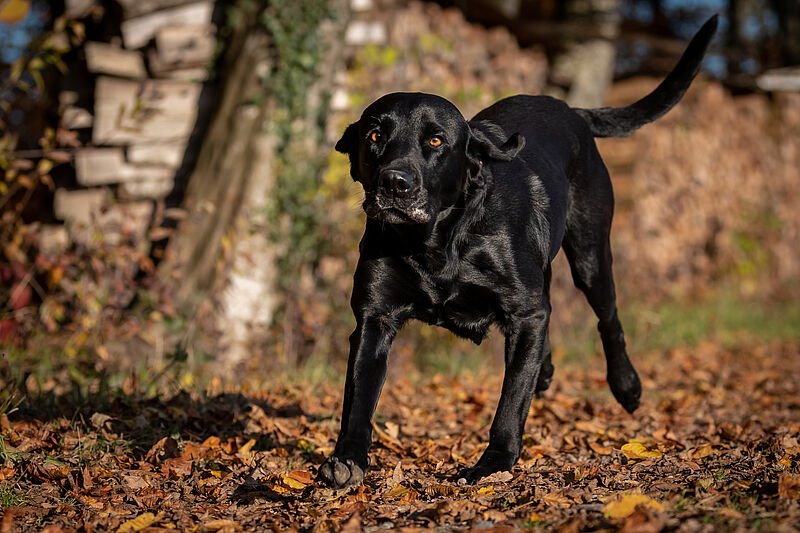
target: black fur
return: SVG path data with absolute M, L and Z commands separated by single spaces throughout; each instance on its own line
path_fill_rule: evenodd
M 504 382 L 487 449 L 475 466 L 463 470 L 456 476 L 472 483 L 489 474 L 511 468 L 519 458 L 525 421 L 533 393 L 547 389 L 553 373 L 548 339 L 550 264 L 560 248 L 565 250 L 576 286 L 585 294 L 596 315 L 607 362 L 607 377 L 613 394 L 629 413 L 639 407 L 640 381 L 626 353 L 623 332 L 617 314 L 609 238 L 614 202 L 610 180 L 592 136 L 625 134 L 658 117 L 677 102 L 693 78 L 716 24 L 716 16 L 703 27 L 666 81 L 650 95 L 629 107 L 578 111 L 551 97 L 520 95 L 501 100 L 467 121 L 450 102 L 437 96 L 417 93 L 392 93 L 377 100 L 365 110 L 360 120 L 347 128 L 335 149 L 350 155 L 352 177 L 365 187 L 364 208 L 368 216 L 355 275 L 351 303 L 358 326 L 352 333 L 340 433 L 333 455 L 319 468 L 320 479 L 337 488 L 360 483 L 367 469 L 372 417 L 386 374 L 388 353 L 395 334 L 409 318 L 444 327 L 479 344 L 494 323 L 506 336 Z

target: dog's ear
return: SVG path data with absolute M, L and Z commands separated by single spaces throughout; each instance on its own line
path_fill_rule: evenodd
M 358 155 L 358 146 L 359 142 L 358 137 L 358 122 L 349 125 L 345 130 L 342 136 L 336 144 L 334 149 L 349 156 L 350 166 L 350 175 L 354 181 L 358 181 L 357 171 Z
M 482 161 L 489 159 L 508 161 L 512 160 L 521 151 L 525 145 L 525 139 L 520 133 L 515 133 L 508 138 L 500 147 L 482 131 L 474 127 L 470 133 L 470 137 L 468 143 L 468 151 L 469 155 Z
M 345 130 L 342 136 L 336 144 L 334 149 L 345 154 L 351 154 L 357 150 L 358 144 L 358 122 L 349 125 Z

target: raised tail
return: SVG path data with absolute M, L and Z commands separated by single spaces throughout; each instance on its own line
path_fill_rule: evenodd
M 717 27 L 718 16 L 714 14 L 702 27 L 693 38 L 673 70 L 654 91 L 631 105 L 620 107 L 606 107 L 594 109 L 575 108 L 575 110 L 588 124 L 594 137 L 625 137 L 640 127 L 661 117 L 679 102 L 697 74 L 702 60 Z

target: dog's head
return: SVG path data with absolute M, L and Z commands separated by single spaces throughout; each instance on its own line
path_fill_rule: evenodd
M 482 128 L 471 127 L 454 105 L 445 99 L 434 95 L 419 93 L 393 93 L 381 97 L 366 108 L 359 121 L 348 126 L 335 148 L 350 157 L 352 179 L 361 183 L 365 191 L 364 210 L 369 217 L 391 224 L 426 224 L 435 218 L 442 209 L 455 204 L 470 182 L 478 182 L 483 168 L 488 159 L 510 160 L 524 147 L 524 139 L 517 133 L 504 143 L 496 135 L 487 135 Z

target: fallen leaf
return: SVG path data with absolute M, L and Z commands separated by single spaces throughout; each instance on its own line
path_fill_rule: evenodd
M 243 529 L 241 525 L 234 520 L 222 519 L 217 519 L 204 523 L 203 526 L 206 529 L 212 531 L 217 531 L 223 529 L 233 529 L 237 531 L 241 531 Z
M 11 506 L 4 509 L 4 514 L 0 523 L 0 533 L 12 533 L 13 523 L 15 518 L 19 512 L 16 507 Z
M 658 502 L 642 494 L 627 494 L 621 498 L 610 501 L 604 506 L 603 511 L 607 518 L 624 518 L 632 514 L 637 506 L 641 505 L 649 507 L 657 511 L 663 511 L 663 506 Z
M 357 510 L 342 526 L 340 533 L 360 533 L 362 530 L 362 526 L 360 513 Z
M 778 494 L 780 498 L 792 500 L 797 500 L 800 495 L 800 476 L 796 476 L 785 474 L 780 476 L 778 484 Z
M 30 0 L 7 0 L 0 3 L 0 22 L 8 24 L 14 24 L 24 19 L 30 10 Z
M 729 508 L 723 508 L 718 511 L 719 514 L 727 518 L 734 519 L 744 519 L 745 515 L 737 510 Z
M 712 444 L 708 443 L 696 449 L 692 454 L 692 458 L 695 459 L 703 458 L 713 454 L 714 452 L 714 448 Z
M 625 444 L 621 448 L 621 450 L 628 459 L 641 460 L 652 458 L 659 458 L 664 455 L 658 450 L 649 450 L 642 444 L 638 442 L 630 442 Z
M 290 489 L 297 490 L 302 490 L 308 485 L 288 476 L 281 476 L 281 483 L 286 487 Z
M 238 453 L 239 453 L 243 456 L 248 456 L 256 442 L 255 439 L 251 439 L 241 447 L 239 448 Z
M 589 446 L 595 453 L 602 455 L 610 455 L 614 450 L 610 447 L 603 446 L 596 442 L 591 440 L 587 442 Z
M 131 531 L 139 531 L 151 525 L 161 518 L 162 512 L 157 516 L 150 512 L 146 512 L 131 520 L 125 522 L 118 527 L 117 533 L 123 533 Z
M 399 436 L 399 428 L 398 424 L 391 422 L 387 422 L 383 425 L 385 425 L 385 431 L 393 440 L 398 440 Z
M 287 474 L 287 478 L 288 477 L 306 485 L 313 483 L 313 478 L 311 473 L 307 471 L 299 470 L 293 470 Z
M 483 484 L 494 483 L 505 483 L 513 479 L 513 474 L 508 471 L 502 471 L 500 472 L 496 472 L 492 474 L 481 479 L 479 483 Z
M 398 461 L 396 466 L 392 473 L 391 480 L 392 485 L 397 485 L 403 481 L 404 477 L 402 470 L 402 466 L 400 461 Z
M 549 506 L 561 507 L 563 508 L 570 507 L 574 502 L 569 498 L 558 492 L 550 492 L 545 495 L 543 499 L 545 504 Z
M 387 496 L 394 499 L 401 498 L 407 494 L 408 494 L 410 489 L 400 484 L 396 484 L 387 494 Z

